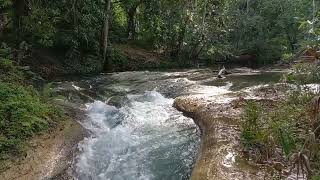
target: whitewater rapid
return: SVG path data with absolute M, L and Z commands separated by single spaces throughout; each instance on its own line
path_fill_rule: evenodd
M 86 110 L 87 118 L 80 122 L 91 134 L 78 144 L 79 151 L 72 160 L 68 173 L 73 179 L 84 180 L 181 180 L 189 179 L 199 151 L 200 143 L 200 137 L 198 127 L 194 124 L 193 120 L 186 117 L 172 106 L 175 98 L 185 96 L 217 103 L 226 103 L 238 97 L 234 91 L 242 90 L 245 95 L 254 96 L 251 91 L 247 92 L 245 88 L 264 85 L 270 82 L 278 82 L 281 74 L 248 74 L 239 73 L 224 79 L 217 79 L 214 73 L 209 69 L 175 72 L 128 72 L 104 74 L 94 77 L 82 77 L 71 81 L 59 82 L 55 84 L 57 91 L 67 97 L 71 104 Z M 233 158 L 231 153 L 227 162 Z
M 197 128 L 191 119 L 185 117 L 172 106 L 174 100 L 167 98 L 155 91 L 147 91 L 143 94 L 137 95 L 127 95 L 127 101 L 119 108 L 112 106 L 100 101 L 87 104 L 88 119 L 82 124 L 93 134 L 79 145 L 80 153 L 76 160 L 75 171 L 75 179 L 84 180 L 142 180 L 157 179 L 176 180 L 189 178 L 196 156 L 199 140 Z

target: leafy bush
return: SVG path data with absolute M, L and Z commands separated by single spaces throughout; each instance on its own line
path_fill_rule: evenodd
M 31 86 L 37 76 L 37 75 L 30 71 L 28 67 L 22 67 L 18 66 L 6 56 L 0 53 L 0 160 L 4 160 L 21 154 L 25 149 L 26 140 L 36 134 L 46 130 L 51 127 L 55 127 L 59 118 L 61 119 L 62 115 L 61 110 L 50 103 L 52 97 L 50 93 L 49 86 L 44 88 L 43 92 L 40 92 Z
M 109 55 L 108 60 L 109 58 L 112 63 L 113 69 L 113 70 L 118 71 L 122 71 L 126 69 L 129 65 L 128 62 L 129 64 L 128 58 L 116 48 L 111 48 L 109 52 L 110 52 Z
M 291 83 L 297 84 L 299 85 L 316 83 L 320 83 L 320 66 L 319 66 L 312 64 L 297 64 L 294 68 L 292 72 L 284 76 L 284 81 Z
M 42 101 L 40 96 L 38 92 L 31 87 L 25 87 L 20 85 L 8 83 L 0 82 L 0 150 L 0 159 L 4 159 L 8 157 L 8 154 L 14 154 L 18 153 L 21 148 L 22 143 L 26 140 L 34 135 L 51 127 L 55 126 L 56 122 L 54 121 L 61 115 L 57 108 Z

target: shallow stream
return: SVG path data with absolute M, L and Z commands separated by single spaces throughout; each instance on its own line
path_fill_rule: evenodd
M 200 144 L 200 134 L 198 128 L 191 119 L 186 117 L 180 112 L 172 107 L 175 98 L 182 95 L 218 95 L 248 87 L 278 81 L 282 73 L 272 72 L 267 73 L 255 72 L 246 72 L 240 71 L 222 80 L 217 80 L 213 71 L 209 69 L 201 70 L 189 70 L 173 72 L 128 72 L 108 74 L 104 74 L 94 77 L 86 77 L 55 83 L 58 91 L 66 96 L 68 101 L 81 104 L 87 113 L 87 119 L 81 123 L 90 132 L 90 136 L 79 144 L 79 153 L 75 159 L 72 167 L 73 171 L 72 175 L 75 179 L 84 180 L 150 180 L 170 180 L 189 179 L 196 160 Z

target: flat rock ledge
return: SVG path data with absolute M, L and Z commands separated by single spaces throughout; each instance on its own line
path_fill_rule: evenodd
M 246 180 L 251 179 L 272 179 L 266 171 L 265 169 L 248 163 L 243 157 L 241 153 L 240 140 L 240 126 L 239 128 L 241 114 L 243 110 L 243 99 L 237 99 L 227 103 L 215 103 L 212 101 L 205 100 L 204 98 L 196 98 L 191 96 L 177 97 L 173 106 L 180 111 L 182 111 L 185 115 L 194 119 L 194 121 L 199 127 L 201 131 L 201 145 L 197 160 L 192 173 L 191 178 L 193 180 L 219 180 L 242 179 Z

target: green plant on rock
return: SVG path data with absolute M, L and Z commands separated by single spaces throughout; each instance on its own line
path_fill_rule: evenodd
M 259 117 L 261 113 L 261 110 L 259 106 L 255 103 L 251 101 L 247 103 L 247 105 L 244 113 L 242 127 L 242 131 L 241 140 L 245 147 L 247 148 L 251 148 L 256 146 L 262 136 L 260 128 Z
M 298 173 L 297 176 L 305 175 L 309 178 L 320 174 L 317 170 L 320 166 L 320 157 L 319 148 L 320 150 L 319 135 L 320 124 L 319 117 L 319 101 L 317 94 L 310 92 L 293 91 L 284 101 L 280 102 L 274 107 L 268 107 L 252 102 L 252 101 L 247 104 L 242 120 L 241 129 L 241 142 L 245 148 L 251 150 L 248 155 L 256 161 L 261 162 L 269 162 L 274 160 L 274 158 L 280 161 L 285 161 L 288 166 L 290 165 L 291 169 Z M 275 150 L 280 148 L 281 152 Z
M 19 85 L 8 83 L 0 82 L 0 151 L 0 159 L 5 159 L 11 154 L 18 154 L 21 149 L 23 142 L 34 135 L 56 125 L 56 121 L 61 114 L 59 114 L 59 110 L 55 107 L 43 101 L 37 91 L 31 87 L 26 87 Z

